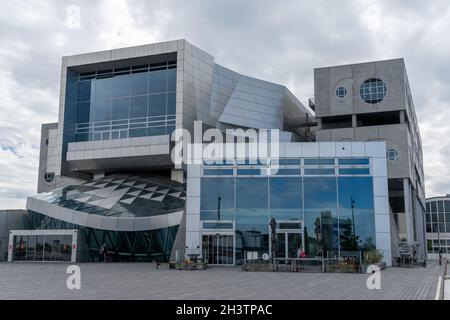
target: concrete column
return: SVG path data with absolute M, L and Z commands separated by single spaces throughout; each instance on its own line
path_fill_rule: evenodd
M 317 118 L 317 130 L 322 130 L 322 118 Z
M 180 183 L 184 183 L 184 174 L 183 170 L 175 169 L 171 169 L 171 180 L 176 181 Z
M 405 112 L 406 111 L 402 110 L 400 112 L 400 123 L 403 124 L 405 123 Z
M 352 127 L 355 128 L 357 127 L 357 116 L 356 114 L 352 114 Z
M 413 206 L 411 189 L 408 178 L 404 178 L 403 181 L 403 188 L 404 200 L 405 212 L 406 230 L 406 234 L 408 242 L 410 243 L 414 242 L 414 236 L 413 215 L 413 210 L 412 206 Z

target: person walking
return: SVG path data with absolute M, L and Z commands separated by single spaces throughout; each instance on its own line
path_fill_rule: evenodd
M 106 245 L 104 242 L 101 246 L 100 244 L 99 250 L 99 254 L 101 258 L 102 257 L 104 262 L 106 263 L 107 262 L 106 259 Z

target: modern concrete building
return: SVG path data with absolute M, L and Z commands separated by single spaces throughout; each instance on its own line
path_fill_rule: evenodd
M 450 259 L 450 195 L 439 197 L 434 197 L 426 199 L 426 233 L 428 257 L 431 259 L 439 259 L 439 252 L 441 252 L 443 258 Z
M 392 225 L 397 231 L 393 233 L 393 241 L 398 233 L 399 239 L 416 246 L 416 250 L 423 260 L 426 254 L 425 241 L 425 224 L 424 220 L 425 200 L 423 163 L 421 139 L 415 112 L 413 100 L 403 59 L 390 60 L 314 69 L 315 105 L 315 114 L 318 125 L 316 135 L 316 141 L 385 141 L 387 146 L 389 197 L 389 209 L 395 221 Z
M 7 261 L 8 246 L 10 233 L 10 230 L 21 229 L 27 224 L 26 218 L 27 210 L 0 210 L 0 261 Z
M 420 138 L 402 60 L 397 60 L 315 70 L 315 104 L 306 107 L 284 86 L 243 75 L 217 64 L 212 56 L 183 40 L 63 57 L 62 61 L 59 118 L 57 123 L 44 124 L 42 128 L 38 194 L 27 198 L 28 225 L 10 234 L 9 260 L 40 261 L 99 259 L 99 247 L 105 246 L 114 261 L 167 261 L 177 254 L 204 254 L 211 264 L 240 264 L 246 251 L 272 255 L 272 244 L 269 240 L 270 220 L 277 219 L 277 258 L 290 257 L 302 248 L 309 257 L 324 256 L 340 258 L 348 251 L 381 250 L 388 266 L 397 255 L 398 236 L 403 236 L 423 249 L 424 241 L 422 200 L 423 196 L 423 180 Z M 270 152 L 259 157 L 255 163 L 235 156 L 225 163 L 189 162 L 173 161 L 176 142 L 183 138 L 183 159 L 187 161 L 192 148 L 208 148 L 201 138 L 213 128 L 231 142 L 220 146 L 226 151 L 242 138 L 245 149 L 258 139 L 241 129 L 277 129 L 280 135 L 270 136 Z M 66 232 L 79 232 L 69 239 Z M 273 171 L 275 161 L 280 167 Z M 72 244 L 70 255 L 67 244 Z

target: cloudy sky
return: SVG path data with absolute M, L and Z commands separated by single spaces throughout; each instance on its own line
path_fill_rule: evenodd
M 3 1 L 0 15 L 0 209 L 25 207 L 25 196 L 36 192 L 41 123 L 57 121 L 60 64 L 61 56 L 183 38 L 213 55 L 217 62 L 244 74 L 285 84 L 304 102 L 313 94 L 313 68 L 332 65 L 402 57 L 405 59 L 423 140 L 427 196 L 450 193 L 450 139 L 450 66 L 450 4 L 446 1 L 387 0 L 333 1 L 266 1 L 220 0 L 190 1 L 121 0 L 87 1 L 38 0 L 34 1 Z

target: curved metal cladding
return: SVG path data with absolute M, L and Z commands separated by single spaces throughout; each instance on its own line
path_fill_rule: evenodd
M 186 189 L 185 185 L 172 181 L 165 177 L 145 174 L 139 175 L 115 174 L 90 181 L 80 185 L 75 185 L 36 195 L 27 199 L 27 208 L 30 212 L 30 227 L 34 229 L 83 229 L 91 256 L 94 260 L 98 255 L 98 249 L 101 244 L 105 244 L 114 261 L 149 261 L 153 260 L 168 261 L 185 205 Z

